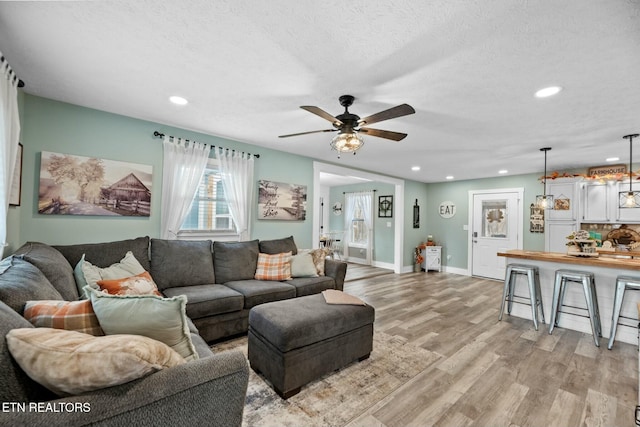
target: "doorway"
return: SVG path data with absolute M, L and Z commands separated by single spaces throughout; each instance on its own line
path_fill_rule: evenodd
M 469 192 L 470 203 L 471 207 L 470 212 L 471 236 L 470 253 L 471 275 L 500 280 L 504 280 L 505 268 L 505 258 L 497 256 L 498 252 L 502 252 L 512 249 L 522 249 L 522 235 L 524 214 L 522 204 L 524 190 L 520 188 L 514 189 L 505 189 L 474 191 Z

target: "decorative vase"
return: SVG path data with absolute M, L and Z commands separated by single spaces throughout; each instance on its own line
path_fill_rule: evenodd
M 416 264 L 418 263 L 414 264 L 414 266 L 413 271 L 415 272 L 419 272 L 423 271 L 421 269 L 421 264 Z

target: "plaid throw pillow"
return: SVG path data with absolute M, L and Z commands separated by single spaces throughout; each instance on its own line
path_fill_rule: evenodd
M 292 252 L 288 252 L 272 255 L 259 253 L 257 267 L 255 275 L 255 279 L 260 280 L 271 280 L 275 281 L 288 280 L 292 279 L 291 274 L 291 268 L 290 261 Z
M 27 301 L 24 310 L 24 317 L 36 327 L 43 327 L 80 332 L 96 336 L 102 336 L 104 333 L 94 312 L 90 300 L 70 301 Z

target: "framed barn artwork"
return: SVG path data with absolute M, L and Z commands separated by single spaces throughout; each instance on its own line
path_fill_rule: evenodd
M 38 213 L 45 215 L 131 216 L 150 217 L 152 174 L 152 166 L 134 163 L 65 154 L 42 152 L 40 172 L 38 206 Z

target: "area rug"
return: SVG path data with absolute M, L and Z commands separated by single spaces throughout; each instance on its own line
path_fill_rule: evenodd
M 401 339 L 378 331 L 374 335 L 373 349 L 370 358 L 360 362 L 355 362 L 340 370 L 327 375 L 302 387 L 301 392 L 286 400 L 281 399 L 273 390 L 265 379 L 251 370 L 242 426 L 289 426 L 294 427 L 317 426 L 344 426 L 408 381 L 431 364 L 438 358 L 436 354 L 408 343 Z M 234 349 L 242 350 L 247 356 L 247 336 L 214 345 L 212 349 L 217 353 Z

